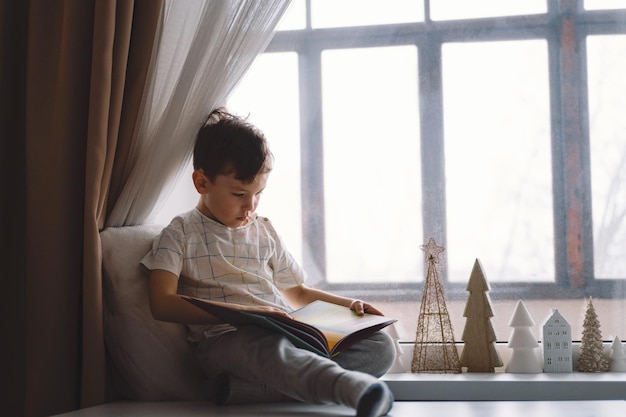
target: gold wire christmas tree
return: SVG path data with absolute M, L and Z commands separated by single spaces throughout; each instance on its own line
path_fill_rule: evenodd
M 607 357 L 604 352 L 603 344 L 603 340 L 600 329 L 600 323 L 591 299 L 589 298 L 583 324 L 582 336 L 578 361 L 578 370 L 581 372 L 607 372 L 609 369 L 609 362 Z
M 446 249 L 436 244 L 432 237 L 427 244 L 420 247 L 426 252 L 427 266 L 427 271 L 419 315 L 411 369 L 415 373 L 461 373 L 461 367 L 457 349 L 456 349 L 453 330 L 445 301 L 443 287 L 439 279 L 437 268 L 438 255 Z

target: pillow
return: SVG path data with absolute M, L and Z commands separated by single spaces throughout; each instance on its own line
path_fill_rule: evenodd
M 185 325 L 157 321 L 151 315 L 148 298 L 148 272 L 138 263 L 151 247 L 153 241 L 161 231 L 162 226 L 142 225 L 106 229 L 100 233 L 103 257 L 104 336 L 107 349 L 113 366 L 114 384 L 113 390 L 117 395 L 127 399 L 142 401 L 177 400 L 207 400 L 205 378 L 194 360 L 194 345 L 186 340 L 187 330 Z

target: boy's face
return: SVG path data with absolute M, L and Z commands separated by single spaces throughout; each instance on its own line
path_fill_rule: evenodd
M 230 227 L 239 227 L 245 225 L 254 218 L 254 213 L 258 205 L 262 191 L 264 190 L 270 173 L 257 175 L 253 182 L 246 184 L 235 178 L 235 173 L 227 175 L 217 175 L 214 181 L 210 181 L 201 171 L 195 171 L 193 178 L 197 190 L 201 195 L 197 208 L 208 217 Z

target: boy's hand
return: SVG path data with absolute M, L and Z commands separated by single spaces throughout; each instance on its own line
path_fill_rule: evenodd
M 350 304 L 349 308 L 354 311 L 360 316 L 365 313 L 383 316 L 383 313 L 378 310 L 370 304 L 358 299 L 354 299 Z
M 289 318 L 293 318 L 288 313 L 281 309 L 276 307 L 268 306 L 245 306 L 241 305 L 241 310 L 252 312 L 264 313 L 265 314 L 269 313 L 273 315 L 281 316 Z

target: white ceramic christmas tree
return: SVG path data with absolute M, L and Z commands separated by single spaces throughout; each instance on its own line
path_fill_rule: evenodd
M 535 351 L 539 345 L 535 336 L 532 334 L 531 327 L 535 324 L 524 304 L 522 300 L 518 300 L 516 307 L 508 325 L 513 328 L 507 347 L 514 349 L 511 357 L 505 369 L 505 372 L 512 373 L 541 373 L 543 369 Z
M 626 372 L 626 353 L 622 344 L 621 340 L 616 336 L 611 346 L 611 350 L 609 355 L 610 361 L 610 372 Z

